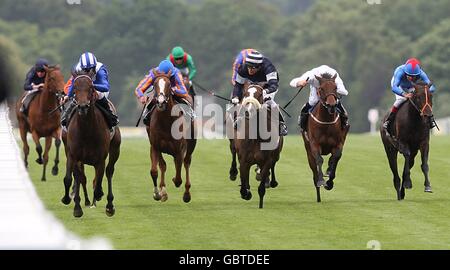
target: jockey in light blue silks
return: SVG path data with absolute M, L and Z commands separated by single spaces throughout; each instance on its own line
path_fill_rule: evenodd
M 111 109 L 109 105 L 108 99 L 110 88 L 108 77 L 108 72 L 104 64 L 97 61 L 96 57 L 91 52 L 84 52 L 80 57 L 79 61 L 72 70 L 78 72 L 82 71 L 87 72 L 94 72 L 93 84 L 98 96 L 96 103 L 102 107 L 104 111 L 109 128 L 111 129 L 117 125 L 119 121 L 117 116 Z M 64 112 L 61 118 L 61 123 L 63 127 L 67 127 L 69 118 L 75 106 L 74 102 L 70 102 L 68 108 Z M 66 84 L 65 89 L 66 94 L 65 101 L 70 98 L 74 97 L 73 85 L 73 81 L 75 78 L 71 77 Z
M 414 88 L 413 83 L 417 82 L 419 79 L 427 84 L 431 83 L 426 73 L 421 69 L 419 60 L 415 58 L 411 58 L 403 65 L 399 66 L 395 69 L 394 74 L 391 81 L 392 92 L 396 95 L 396 99 L 387 118 L 383 124 L 383 126 L 388 132 L 391 130 L 391 126 L 394 121 L 397 112 L 401 104 L 403 104 L 407 99 L 412 97 L 413 94 L 411 92 Z M 435 122 L 433 116 L 430 116 L 430 129 L 435 127 Z M 434 84 L 430 87 L 430 91 L 433 93 L 435 90 Z

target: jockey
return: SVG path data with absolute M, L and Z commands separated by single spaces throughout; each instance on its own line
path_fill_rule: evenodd
M 400 66 L 395 69 L 391 82 L 392 91 L 394 92 L 396 99 L 387 118 L 383 124 L 383 127 L 389 132 L 391 129 L 391 125 L 394 121 L 397 112 L 401 104 L 405 102 L 409 98 L 411 98 L 413 94 L 411 92 L 414 88 L 413 83 L 417 82 L 419 79 L 427 84 L 431 83 L 426 73 L 421 69 L 420 65 L 420 61 L 415 58 L 409 58 L 405 64 Z M 435 128 L 435 122 L 433 116 L 430 116 L 430 129 Z M 433 93 L 435 90 L 434 84 L 430 87 L 430 91 Z
M 135 94 L 139 100 L 142 104 L 146 104 L 150 97 L 143 94 L 148 90 L 152 86 L 156 77 L 153 71 L 168 74 L 171 70 L 171 75 L 170 79 L 172 91 L 176 100 L 181 103 L 188 105 L 191 111 L 187 112 L 192 119 L 193 115 L 193 103 L 192 98 L 189 94 L 184 84 L 181 72 L 167 59 L 160 62 L 159 66 L 149 71 L 148 75 L 146 75 L 144 79 L 141 80 L 135 90 Z M 144 124 L 148 126 L 150 123 L 150 117 L 156 103 L 156 99 L 153 96 L 149 105 L 144 113 L 144 118 L 143 120 Z
M 110 87 L 108 77 L 108 72 L 106 68 L 102 63 L 97 61 L 96 57 L 91 52 L 84 52 L 80 57 L 79 61 L 73 69 L 76 72 L 82 71 L 87 72 L 93 71 L 94 75 L 93 84 L 98 96 L 96 103 L 102 107 L 107 114 L 106 120 L 111 131 L 119 122 L 118 118 L 111 109 L 107 98 L 109 94 Z M 72 102 L 70 102 L 68 107 L 63 113 L 61 117 L 61 122 L 62 126 L 66 128 L 68 123 L 68 119 L 76 105 Z M 64 103 L 70 98 L 74 97 L 73 84 L 73 77 L 71 77 L 66 84 L 64 89 L 67 95 L 64 98 Z
M 171 61 L 171 62 L 176 68 L 180 70 L 183 75 L 185 75 L 189 74 L 190 87 L 189 91 L 192 96 L 195 96 L 195 92 L 191 81 L 195 78 L 197 71 L 192 56 L 184 51 L 182 47 L 178 46 L 177 46 L 172 49 L 172 53 L 168 55 L 166 59 Z
M 242 99 L 244 82 L 248 81 L 256 83 L 261 82 L 266 82 L 266 88 L 263 92 L 263 96 L 264 102 L 274 109 L 278 109 L 278 104 L 273 100 L 278 91 L 279 79 L 277 71 L 275 67 L 270 60 L 257 51 L 252 49 L 245 54 L 244 64 L 240 65 L 233 80 L 234 87 L 232 95 L 232 103 L 236 105 Z M 284 136 L 288 134 L 287 127 L 280 111 L 279 116 L 279 126 L 280 136 Z
M 49 66 L 49 62 L 45 59 L 38 59 L 34 66 L 27 73 L 24 85 L 24 91 L 28 91 L 22 101 L 22 105 L 19 111 L 26 115 L 27 113 L 29 104 L 32 98 L 32 94 L 38 92 L 40 88 L 44 87 L 46 72 L 45 68 Z
M 235 85 L 236 76 L 237 76 L 239 68 L 243 65 L 245 64 L 245 60 L 247 55 L 252 51 L 257 51 L 254 49 L 248 48 L 250 49 L 245 49 L 239 52 L 239 54 L 237 55 L 233 64 L 232 79 L 231 81 L 233 86 Z
M 336 70 L 326 65 L 322 65 L 318 67 L 313 69 L 306 72 L 301 76 L 297 78 L 292 79 L 289 86 L 296 88 L 303 87 L 309 84 L 310 88 L 310 92 L 309 99 L 302 108 L 299 120 L 299 124 L 302 130 L 306 131 L 307 121 L 308 114 L 310 109 L 314 107 L 320 100 L 316 90 L 320 87 L 319 81 L 314 76 L 320 77 L 324 74 L 329 74 L 332 76 L 337 75 L 335 82 L 337 86 L 337 93 L 342 96 L 348 95 L 348 91 L 347 91 L 341 78 Z M 342 128 L 346 128 L 348 125 L 348 114 L 339 99 L 337 103 L 337 108 L 341 118 L 342 122 Z

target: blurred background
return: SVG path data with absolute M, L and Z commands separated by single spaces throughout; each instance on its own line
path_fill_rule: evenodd
M 13 99 L 21 94 L 25 74 L 39 57 L 48 58 L 52 64 L 61 64 L 67 80 L 71 69 L 83 51 L 91 51 L 109 68 L 111 87 L 110 97 L 118 109 L 122 126 L 134 125 L 140 110 L 134 95 L 134 89 L 142 77 L 168 55 L 172 47 L 179 45 L 192 55 L 198 70 L 196 82 L 224 96 L 229 96 L 232 89 L 230 81 L 232 64 L 237 53 L 242 49 L 251 47 L 259 50 L 275 63 L 281 78 L 277 102 L 283 106 L 297 91 L 289 86 L 290 80 L 308 70 L 325 63 L 338 70 L 350 94 L 342 101 L 350 113 L 351 133 L 369 132 L 368 112 L 372 107 L 384 114 L 394 101 L 394 96 L 390 89 L 390 82 L 394 69 L 411 57 L 419 58 L 423 68 L 438 88 L 434 98 L 434 110 L 436 118 L 450 116 L 450 94 L 447 87 L 450 83 L 450 6 L 447 0 L 424 1 L 420 0 L 373 1 L 369 0 L 237 0 L 115 0 L 111 1 L 101 0 L 1 0 L 0 5 L 0 49 L 1 73 L 0 97 L 9 89 Z M 301 107 L 310 93 L 306 88 L 288 110 L 296 117 L 289 119 L 291 131 L 295 126 Z

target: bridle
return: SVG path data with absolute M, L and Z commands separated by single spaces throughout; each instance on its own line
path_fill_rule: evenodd
M 330 93 L 326 95 L 323 98 L 320 94 L 320 90 L 324 90 L 320 86 L 317 90 L 317 94 L 319 97 L 320 102 L 322 106 L 328 110 L 329 109 L 329 105 L 326 104 L 326 101 L 329 96 L 333 96 L 336 100 L 337 103 L 338 97 L 336 93 Z M 333 121 L 322 121 L 317 118 L 313 113 L 310 113 L 311 118 L 316 122 L 319 124 L 326 125 L 332 125 L 336 124 L 340 117 L 338 113 L 335 112 L 334 114 L 336 115 Z
M 420 110 L 419 108 L 412 99 L 408 99 L 412 106 L 419 112 L 420 116 L 423 116 L 426 108 L 429 107 L 432 112 L 432 106 L 430 105 L 429 90 L 428 86 L 424 86 L 425 98 L 425 103 Z M 414 89 L 413 94 L 415 94 L 415 90 Z
M 92 96 L 93 90 L 93 80 L 90 76 L 86 75 L 79 75 L 75 77 L 72 82 L 72 85 L 74 85 L 77 80 L 81 78 L 88 78 L 90 82 L 90 90 L 92 90 L 90 93 L 90 98 L 89 100 L 90 102 L 86 104 L 80 104 L 78 102 L 75 98 L 73 98 L 73 102 L 76 106 L 76 108 L 79 108 L 80 106 L 85 106 L 88 108 L 90 107 L 92 102 L 93 102 Z

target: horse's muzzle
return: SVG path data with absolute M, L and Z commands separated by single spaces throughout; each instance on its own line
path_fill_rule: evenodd
M 83 116 L 87 115 L 88 111 L 89 111 L 90 105 L 89 103 L 85 104 L 79 104 L 78 107 L 78 111 L 79 115 Z

